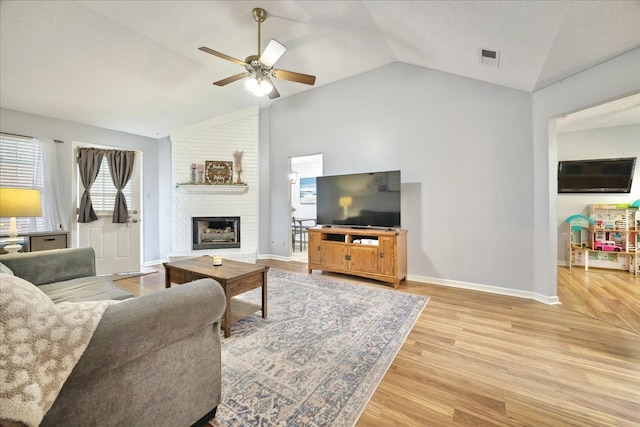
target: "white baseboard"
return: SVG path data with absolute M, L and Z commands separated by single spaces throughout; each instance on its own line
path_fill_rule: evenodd
M 484 292 L 521 298 L 530 299 L 549 305 L 561 304 L 557 296 L 547 296 L 534 292 L 520 290 L 516 289 L 499 287 L 495 286 L 437 278 L 414 275 L 409 274 L 407 279 L 412 281 L 429 284 L 465 289 Z
M 465 289 L 515 297 L 534 300 L 549 305 L 554 305 L 561 304 L 557 296 L 548 296 L 533 292 L 501 287 L 444 279 L 408 274 L 407 279 L 416 282 Z M 289 262 L 294 258 L 272 254 L 259 254 L 257 259 L 268 259 Z
M 158 259 L 156 260 L 146 261 L 141 264 L 143 266 L 149 267 L 150 266 L 162 264 L 163 263 L 168 261 L 165 259 Z
M 294 259 L 292 257 L 288 257 L 279 255 L 271 254 L 260 254 L 256 257 L 259 259 L 267 259 L 280 261 L 284 261 L 286 262 L 291 261 Z

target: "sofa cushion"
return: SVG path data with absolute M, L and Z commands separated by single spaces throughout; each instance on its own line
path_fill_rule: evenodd
M 14 275 L 22 278 L 35 285 L 39 285 L 74 279 L 80 277 L 95 276 L 95 251 L 91 247 L 71 248 L 22 253 L 0 254 L 0 261 L 11 269 Z
M 13 271 L 7 266 L 4 264 L 0 262 L 0 273 L 12 275 L 14 275 Z
M 54 303 L 67 302 L 93 301 L 106 300 L 123 300 L 134 296 L 130 293 L 125 291 L 109 280 L 99 276 L 92 276 L 88 277 L 79 278 L 38 286 Z

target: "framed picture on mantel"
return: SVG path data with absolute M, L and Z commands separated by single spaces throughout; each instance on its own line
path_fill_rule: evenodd
M 228 185 L 232 185 L 233 177 L 233 162 L 229 161 L 205 161 L 205 177 L 207 184 Z

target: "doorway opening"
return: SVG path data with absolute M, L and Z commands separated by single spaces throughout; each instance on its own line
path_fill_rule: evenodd
M 291 256 L 294 261 L 307 262 L 308 246 L 308 238 L 307 232 L 308 228 L 316 225 L 316 177 L 323 175 L 323 154 L 313 154 L 304 156 L 290 157 L 290 175 L 289 175 L 291 186 L 290 190 L 291 220 Z
M 555 194 L 557 242 L 557 294 L 563 307 L 639 333 L 640 315 L 632 308 L 638 304 L 638 277 L 619 267 L 638 256 L 636 244 L 636 254 L 616 255 L 590 249 L 598 233 L 591 227 L 571 226 L 564 220 L 577 215 L 590 216 L 589 205 L 623 205 L 632 203 L 640 198 L 640 168 L 636 167 L 630 193 L 595 193 Z M 640 146 L 637 141 L 640 130 L 640 92 L 630 96 L 610 101 L 550 120 L 550 137 L 557 161 L 635 157 L 640 158 Z M 585 256 L 589 258 L 589 271 L 584 268 Z M 620 233 L 623 239 L 628 234 L 637 239 L 636 233 Z M 607 295 L 607 302 L 602 300 L 602 295 Z M 574 248 L 579 240 L 581 248 Z M 552 180 L 557 179 L 557 175 L 551 175 Z M 618 309 L 609 310 L 614 304 Z

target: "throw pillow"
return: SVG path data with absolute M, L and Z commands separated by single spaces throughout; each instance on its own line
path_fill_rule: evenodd
M 5 420 L 19 421 L 29 426 L 38 426 L 50 408 L 67 378 L 86 348 L 104 312 L 112 301 L 97 301 L 54 304 L 50 298 L 36 286 L 21 278 L 0 272 L 0 335 L 2 342 L 0 349 L 0 377 L 3 383 L 0 395 L 0 424 Z

